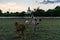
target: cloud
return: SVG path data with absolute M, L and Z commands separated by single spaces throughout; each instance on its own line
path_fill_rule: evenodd
M 9 2 L 7 3 L 0 3 L 0 9 L 4 11 L 2 12 L 11 11 L 9 12 L 14 12 L 19 11 L 17 12 L 26 11 L 26 6 L 27 8 L 26 4 L 18 4 L 13 2 Z
M 4 2 L 6 3 L 0 3 L 0 9 L 4 11 L 2 12 L 11 11 L 9 12 L 14 12 L 18 11 L 19 12 L 23 11 L 27 11 L 27 8 L 30 6 L 31 8 L 32 11 L 34 8 L 40 7 L 40 9 L 42 9 L 46 10 L 55 8 L 57 5 L 60 5 L 60 3 L 50 4 L 30 4 L 29 6 L 28 2 L 27 4 L 23 3 L 10 2 Z
M 60 3 L 56 3 L 52 4 L 40 4 L 40 9 L 44 9 L 46 11 L 49 9 L 53 9 L 57 6 L 60 6 Z

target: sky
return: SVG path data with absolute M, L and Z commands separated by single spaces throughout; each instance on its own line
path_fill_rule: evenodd
M 27 11 L 28 7 L 32 8 L 31 9 L 31 10 L 35 9 L 39 7 L 39 8 L 44 10 L 47 11 L 49 9 L 54 9 L 58 4 L 60 7 L 60 3 L 56 3 L 52 4 L 53 3 L 46 4 L 42 4 L 38 3 L 43 1 L 44 0 L 0 0 L 0 9 L 4 11 L 3 12 L 9 11 L 10 12 L 17 12 L 15 11 L 19 12 L 23 11 Z M 52 0 L 50 1 L 55 1 L 53 0 Z

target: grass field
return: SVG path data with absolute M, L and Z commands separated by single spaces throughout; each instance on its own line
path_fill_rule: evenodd
M 26 40 L 60 40 L 60 19 L 42 19 L 42 21 L 40 21 L 40 23 L 37 28 L 37 31 L 35 33 L 37 34 L 33 34 L 33 26 L 31 25 L 30 24 L 26 31 Z M 10 19 L 4 18 L 6 19 L 0 19 L 0 40 L 21 40 L 21 38 L 16 38 L 15 27 L 14 23 L 16 22 L 23 23 L 25 23 L 23 22 L 27 19 Z

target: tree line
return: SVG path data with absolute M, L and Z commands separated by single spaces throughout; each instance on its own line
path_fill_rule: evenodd
M 22 17 L 27 16 L 31 16 L 33 14 L 35 16 L 44 17 L 48 17 L 48 16 L 52 17 L 53 16 L 54 17 L 59 16 L 60 18 L 60 6 L 55 7 L 57 8 L 51 9 L 50 9 L 46 11 L 43 10 L 38 8 L 33 10 L 31 13 L 32 14 L 26 14 L 26 12 L 25 11 L 19 12 L 15 12 L 15 13 L 7 11 L 8 12 L 3 13 L 1 9 L 0 11 L 0 16 L 16 16 L 20 17 L 21 16 Z

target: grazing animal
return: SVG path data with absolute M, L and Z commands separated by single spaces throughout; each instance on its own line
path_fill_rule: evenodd
M 34 28 L 33 31 L 34 29 L 33 33 L 34 32 L 37 30 L 38 26 L 40 23 L 41 19 L 37 18 L 36 18 L 33 20 L 34 24 Z
M 41 21 L 41 17 L 39 20 L 39 17 L 34 18 L 34 15 L 32 13 L 31 18 L 31 22 L 33 26 L 33 32 L 35 32 L 38 26 L 40 21 Z
M 20 31 L 24 39 L 24 36 L 25 32 L 24 32 L 26 29 L 26 25 L 24 24 L 20 24 L 17 22 L 15 22 L 16 30 L 17 36 L 19 36 Z

